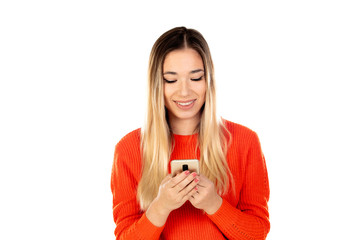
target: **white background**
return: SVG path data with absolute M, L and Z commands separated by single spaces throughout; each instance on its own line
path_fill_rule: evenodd
M 267 240 L 322 239 L 359 239 L 359 164 L 360 130 L 359 126 L 360 34 L 360 9 L 357 1 L 321 1 L 317 0 L 287 1 L 215 1 L 122 1 L 8 1 L 0 2 L 0 157 L 1 161 L 0 170 L 0 239 L 113 239 L 112 198 L 110 187 L 110 176 L 115 144 L 128 132 L 142 125 L 145 112 L 145 93 L 148 55 L 155 40 L 164 32 L 176 26 L 184 26 L 197 29 L 204 35 L 210 45 L 216 70 L 219 114 L 225 118 L 249 127 L 258 133 L 267 162 L 271 191 L 269 203 L 272 227 Z

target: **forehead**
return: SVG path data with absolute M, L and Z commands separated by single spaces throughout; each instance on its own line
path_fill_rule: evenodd
M 195 69 L 203 69 L 203 62 L 201 57 L 199 53 L 195 50 L 190 48 L 185 48 L 187 49 L 174 50 L 167 54 L 164 61 L 163 68 L 164 71 L 172 71 L 180 73 L 183 72 L 189 72 Z

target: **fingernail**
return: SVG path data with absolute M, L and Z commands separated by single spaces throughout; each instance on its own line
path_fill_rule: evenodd
M 196 177 L 197 175 L 197 173 L 195 172 L 191 174 L 193 175 L 191 176 Z
M 195 183 L 199 182 L 199 179 L 196 178 L 194 181 L 195 181 Z
M 198 187 L 193 188 L 196 190 L 198 190 Z
M 186 172 L 185 170 L 185 174 L 188 175 L 191 173 L 187 170 Z

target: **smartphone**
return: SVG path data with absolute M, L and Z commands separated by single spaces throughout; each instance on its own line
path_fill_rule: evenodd
M 179 160 L 172 160 L 171 163 L 171 175 L 174 176 L 178 173 L 184 171 L 188 170 L 191 172 L 198 172 L 196 173 L 200 174 L 199 160 L 195 159 L 183 159 Z

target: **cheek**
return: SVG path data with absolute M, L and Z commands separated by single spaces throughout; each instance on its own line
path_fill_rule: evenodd
M 164 98 L 166 99 L 168 95 L 168 89 L 165 85 L 163 89 Z
M 171 88 L 164 86 L 164 99 L 166 104 L 168 101 L 170 101 L 170 98 L 172 94 Z
M 203 84 L 200 86 L 199 85 L 198 92 L 199 96 L 200 96 L 205 99 L 206 91 L 206 84 L 205 83 Z

